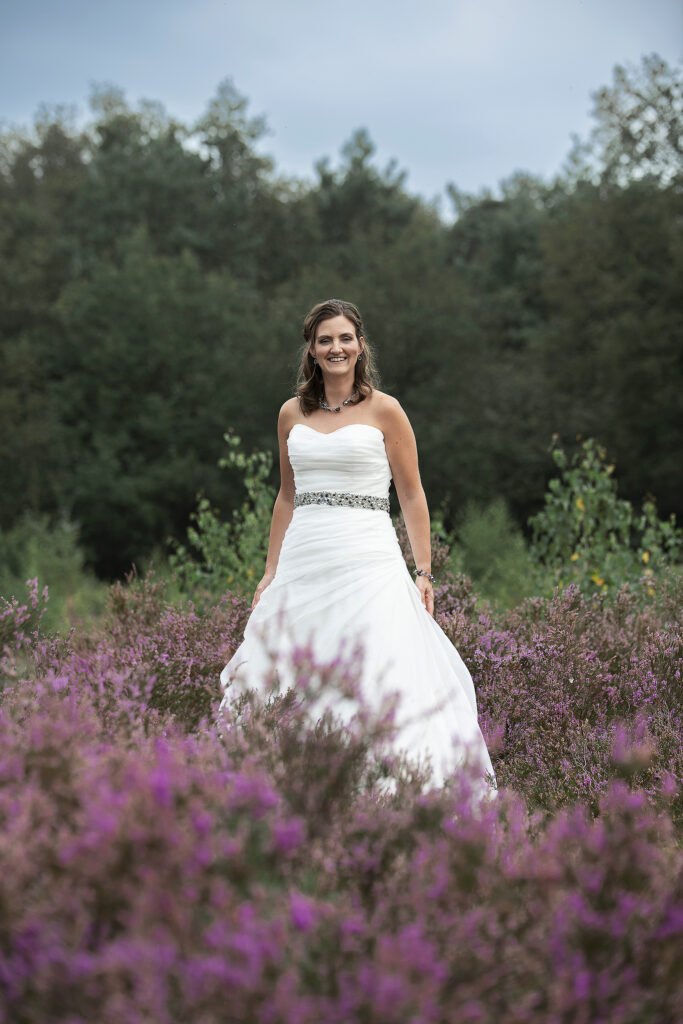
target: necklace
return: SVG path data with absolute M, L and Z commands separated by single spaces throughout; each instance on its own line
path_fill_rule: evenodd
M 335 408 L 330 407 L 322 396 L 319 399 L 319 404 L 322 409 L 328 411 L 337 413 L 341 411 L 342 406 L 345 406 L 351 403 L 354 399 L 358 397 L 358 392 L 354 391 L 351 396 L 346 399 L 342 402 L 342 405 Z

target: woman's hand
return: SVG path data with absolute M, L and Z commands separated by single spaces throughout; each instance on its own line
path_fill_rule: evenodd
M 434 611 L 434 596 L 432 584 L 428 577 L 421 575 L 416 577 L 415 582 L 420 592 L 422 602 L 428 613 L 433 617 Z
M 251 607 L 252 611 L 258 603 L 263 592 L 273 580 L 275 573 L 265 573 L 263 577 L 257 586 L 253 598 Z

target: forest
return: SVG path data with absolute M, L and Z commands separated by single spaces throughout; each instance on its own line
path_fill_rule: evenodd
M 309 183 L 285 179 L 266 155 L 266 125 L 228 78 L 195 124 L 182 125 L 152 101 L 132 110 L 117 87 L 94 87 L 88 124 L 80 125 L 69 109 L 41 107 L 31 131 L 5 131 L 0 140 L 0 531 L 11 531 L 27 514 L 75 523 L 86 563 L 103 579 L 114 579 L 173 537 L 182 539 L 199 494 L 228 515 L 244 497 L 240 478 L 219 469 L 226 431 L 236 430 L 248 450 L 274 451 L 276 411 L 293 389 L 304 313 L 319 299 L 337 295 L 358 303 L 379 357 L 383 388 L 399 398 L 415 427 L 429 507 L 451 528 L 465 503 L 502 501 L 521 528 L 540 507 L 553 468 L 550 447 L 555 434 L 570 452 L 589 436 L 607 448 L 624 496 L 635 502 L 654 495 L 662 516 L 683 511 L 680 453 L 683 449 L 683 275 L 680 72 L 652 54 L 635 73 L 616 67 L 613 82 L 594 93 L 591 137 L 575 140 L 563 167 L 550 183 L 517 170 L 492 191 L 469 195 L 448 183 L 449 212 L 407 192 L 406 173 L 394 164 L 378 169 L 370 135 L 361 127 L 342 145 L 338 162 L 320 160 Z

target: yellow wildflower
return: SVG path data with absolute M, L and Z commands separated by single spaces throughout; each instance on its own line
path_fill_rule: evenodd
M 649 596 L 654 596 L 655 592 L 655 590 L 653 587 L 649 587 L 647 592 Z
M 648 569 L 645 569 L 643 574 L 648 577 L 653 575 L 653 570 L 650 568 L 646 568 Z
M 591 576 L 592 581 L 598 586 L 602 586 L 605 582 L 603 578 L 595 571 Z
M 584 510 L 585 512 L 585 505 L 582 498 L 580 496 L 576 501 L 576 505 L 579 510 L 583 512 Z
M 574 562 L 578 560 L 579 556 L 578 552 L 574 552 L 570 557 L 570 561 Z
M 650 557 L 650 555 L 649 551 L 644 551 L 642 554 L 642 560 L 646 565 L 649 561 Z
M 611 464 L 606 467 L 606 471 L 609 476 L 615 469 L 615 464 Z

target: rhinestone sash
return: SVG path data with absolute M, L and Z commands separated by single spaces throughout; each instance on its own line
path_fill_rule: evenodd
M 294 499 L 294 507 L 309 505 L 322 505 L 351 507 L 384 511 L 389 513 L 390 509 L 389 499 L 385 498 L 347 492 L 311 491 L 296 493 Z

